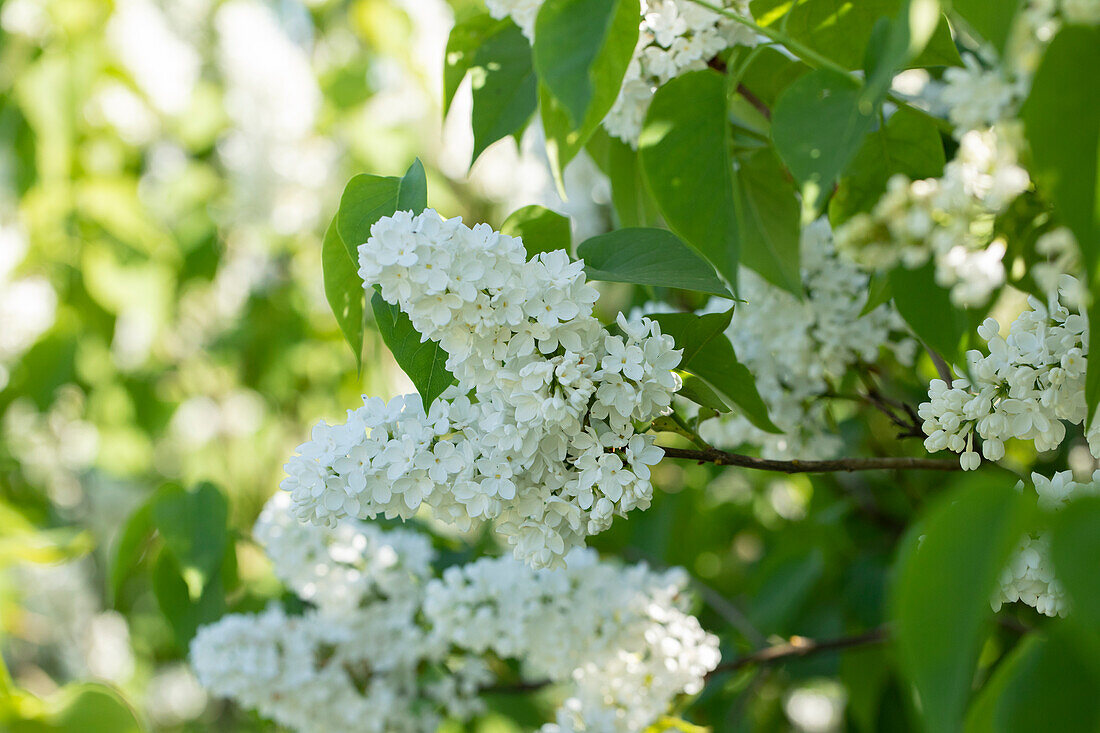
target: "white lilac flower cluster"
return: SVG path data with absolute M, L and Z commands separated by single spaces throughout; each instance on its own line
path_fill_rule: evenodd
M 1056 578 L 1051 558 L 1049 537 L 1043 532 L 1022 537 L 1010 563 L 1002 572 L 992 602 L 993 611 L 998 611 L 1003 604 L 1019 601 L 1035 608 L 1038 612 L 1048 616 L 1064 616 L 1067 610 L 1064 590 Z M 1058 511 L 1069 501 L 1080 496 L 1100 494 L 1100 470 L 1094 472 L 1089 483 L 1073 482 L 1071 470 L 1058 472 L 1049 479 L 1037 473 L 1032 473 L 1032 481 L 1039 498 L 1039 506 L 1046 511 Z M 1016 489 L 1023 491 L 1022 481 Z
M 887 189 L 870 213 L 858 213 L 836 230 L 837 249 L 861 265 L 874 270 L 887 270 L 900 263 L 909 268 L 919 267 L 932 258 L 937 282 L 950 290 L 952 301 L 959 306 L 982 305 L 1005 280 L 1003 260 L 1007 243 L 994 233 L 994 221 L 1030 184 L 1029 174 L 1017 164 L 1017 147 L 1008 125 L 967 132 L 960 138 L 957 156 L 947 164 L 942 177 L 913 181 L 899 173 L 888 181 Z
M 888 303 L 862 315 L 868 296 L 869 276 L 836 255 L 828 222 L 822 219 L 803 229 L 801 241 L 802 300 L 742 267 L 739 277 L 741 304 L 737 304 L 727 333 L 739 358 L 756 377 L 756 386 L 767 406 L 773 422 L 784 431 L 775 435 L 756 428 L 741 415 L 728 415 L 705 421 L 700 425 L 700 435 L 711 444 L 731 447 L 746 443 L 759 446 L 768 458 L 825 458 L 837 454 L 842 442 L 829 425 L 825 395 L 855 362 L 875 363 L 883 346 L 892 349 L 906 364 L 912 360 L 915 343 L 910 338 L 895 338 L 904 331 L 904 323 Z M 730 306 L 726 301 L 712 303 L 713 310 L 724 310 Z
M 534 570 L 509 558 L 481 560 L 462 567 L 451 567 L 428 590 L 423 612 L 436 633 L 462 649 L 521 660 L 524 677 L 571 682 L 566 701 L 558 711 L 555 723 L 542 728 L 546 733 L 573 731 L 635 732 L 645 729 L 664 713 L 677 695 L 701 692 L 706 674 L 717 666 L 720 657 L 716 638 L 703 630 L 696 619 L 685 611 L 687 576 L 680 568 L 657 574 L 643 564 L 624 568 L 600 561 L 594 551 L 574 551 L 566 570 Z
M 467 530 L 475 521 L 493 519 L 519 557 L 537 567 L 561 565 L 565 554 L 608 526 L 613 516 L 650 505 L 650 468 L 664 456 L 651 437 L 636 432 L 635 423 L 646 424 L 667 409 L 680 383 L 673 370 L 681 354 L 655 321 L 618 319 L 621 335 L 607 332 L 591 313 L 599 293 L 585 283 L 582 262 L 571 262 L 564 251 L 543 253 L 528 261 L 521 241 L 480 225 L 468 229 L 459 219 L 443 221 L 433 210 L 417 215 L 402 211 L 373 225 L 369 241 L 359 246 L 360 274 L 368 288 L 377 283 L 386 302 L 399 305 L 425 339 L 437 340 L 448 355 L 446 365 L 458 381 L 425 411 L 415 394 L 388 402 L 371 397 L 341 425 L 319 424 L 287 465 L 282 488 L 290 492 L 300 518 L 329 526 L 342 517 L 411 517 L 424 504 L 445 521 Z
M 965 57 L 965 66 L 947 69 L 936 101 L 953 125 L 960 148 L 940 178 L 913 181 L 900 174 L 890 179 L 886 192 L 871 212 L 858 214 L 836 232 L 840 250 L 871 269 L 888 269 L 900 263 L 914 269 L 933 259 L 938 284 L 950 290 L 953 302 L 962 307 L 984 305 L 1005 280 L 1004 257 L 1008 244 L 994 232 L 994 219 L 1032 185 L 1028 174 L 1019 164 L 1019 152 L 1023 145 L 1021 126 L 1015 118 L 1030 89 L 1032 76 L 1045 48 L 1063 22 L 1095 24 L 1100 21 L 1100 4 L 1094 0 L 1032 0 L 1018 14 L 1004 58 L 983 63 L 973 56 Z M 1074 267 L 1071 258 L 1059 264 Z M 1060 272 L 1078 273 L 1076 267 Z
M 756 35 L 743 24 L 686 0 L 642 0 L 639 41 L 625 75 L 619 95 L 602 124 L 609 133 L 636 147 L 647 110 L 657 87 L 687 71 L 704 68 L 709 60 L 725 49 L 735 45 L 755 45 Z M 511 17 L 529 39 L 534 40 L 535 21 L 543 0 L 485 0 L 490 14 L 497 18 Z M 718 0 L 717 4 L 734 12 L 745 19 L 751 19 L 748 0 Z
M 981 437 L 980 454 L 989 460 L 999 460 L 1005 455 L 1005 441 L 1012 438 L 1033 441 L 1038 451 L 1052 450 L 1062 443 L 1066 434 L 1066 423 L 1081 424 L 1086 419 L 1085 380 L 1088 350 L 1088 324 L 1085 316 L 1071 311 L 1054 295 L 1047 306 L 1035 297 L 1028 298 L 1030 307 L 1011 324 L 1008 338 L 1000 336 L 1000 325 L 990 317 L 977 330 L 988 345 L 988 355 L 976 350 L 967 351 L 967 376 L 956 379 L 950 386 L 940 378 L 930 382 L 929 401 L 920 405 L 919 412 L 926 435 L 925 446 L 931 452 L 947 449 L 960 454 L 963 470 L 977 469 L 981 461 L 974 437 Z M 1100 422 L 1086 433 L 1092 455 L 1100 456 Z M 1068 291 L 1080 287 L 1075 279 L 1067 275 L 1062 277 Z
M 288 496 L 280 493 L 270 501 L 257 524 L 256 536 L 273 560 L 275 573 L 310 606 L 299 616 L 274 605 L 259 615 L 231 615 L 200 629 L 191 646 L 191 663 L 205 688 L 296 731 L 360 730 L 393 733 L 436 730 L 444 717 L 465 720 L 483 710 L 482 689 L 505 682 L 498 677 L 499 660 L 517 660 L 523 682 L 553 684 L 565 701 L 546 733 L 578 730 L 635 733 L 653 723 L 679 694 L 696 694 L 719 661 L 717 642 L 686 610 L 686 575 L 680 570 L 657 573 L 643 565 L 624 567 L 599 561 L 593 551 L 576 550 L 566 570 L 534 570 L 512 559 L 485 559 L 447 569 L 441 579 L 432 575 L 433 554 L 427 538 L 405 530 L 387 531 L 348 519 L 331 528 L 298 523 L 290 511 Z

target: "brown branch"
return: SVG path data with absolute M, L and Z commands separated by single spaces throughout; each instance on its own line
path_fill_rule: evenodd
M 816 640 L 798 636 L 794 636 L 784 643 L 770 646 L 716 667 L 708 676 L 724 672 L 735 671 L 751 665 L 765 665 L 780 662 L 794 658 L 801 658 L 825 652 L 881 644 L 889 639 L 889 629 L 884 625 L 861 634 L 824 640 Z
M 771 111 L 767 104 L 754 94 L 743 84 L 738 84 L 737 89 L 738 93 L 742 96 L 755 108 L 760 112 L 765 119 L 771 121 Z
M 905 469 L 943 471 L 953 471 L 962 470 L 958 460 L 904 457 L 845 458 L 829 460 L 792 460 L 788 461 L 774 460 L 736 454 L 714 449 L 686 449 L 661 446 L 667 457 L 690 460 L 724 466 L 733 466 L 791 474 L 805 473 L 852 472 L 856 471 Z

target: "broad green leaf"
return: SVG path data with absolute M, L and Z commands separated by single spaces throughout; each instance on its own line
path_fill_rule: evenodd
M 889 273 L 889 283 L 895 304 L 899 313 L 919 339 L 950 363 L 960 354 L 960 345 L 969 332 L 969 324 L 965 314 L 953 305 L 948 292 L 935 283 L 934 264 L 929 263 L 919 269 L 911 270 L 900 265 Z
M 1068 504 L 1053 520 L 1051 530 L 1052 558 L 1057 579 L 1064 588 L 1069 601 L 1071 619 L 1082 626 L 1100 632 L 1100 497 L 1091 496 L 1077 499 Z
M 519 209 L 509 215 L 502 225 L 500 231 L 504 234 L 521 238 L 529 259 L 542 252 L 563 250 L 570 254 L 572 239 L 570 222 L 567 217 L 541 206 L 531 205 Z
M 867 288 L 868 296 L 863 308 L 860 313 L 860 316 L 866 315 L 892 299 L 893 295 L 888 275 L 878 274 L 871 275 L 870 280 Z
M 426 178 L 422 163 L 417 159 L 402 178 L 360 174 L 349 181 L 342 195 L 336 217 L 337 231 L 353 262 L 358 263 L 358 247 L 369 239 L 371 226 L 381 218 L 393 215 L 396 211 L 411 210 L 416 215 L 427 207 Z
M 673 336 L 677 345 L 685 351 L 680 368 L 701 378 L 740 409 L 747 419 L 760 429 L 776 433 L 782 432 L 771 422 L 766 405 L 757 391 L 754 378 L 747 368 L 737 360 L 732 344 L 722 331 L 732 316 L 731 312 L 701 316 L 693 314 L 660 314 L 652 317 L 661 324 L 662 331 Z
M 225 496 L 213 484 L 205 482 L 188 491 L 175 484 L 167 484 L 158 490 L 151 503 L 151 522 L 164 540 L 165 548 L 177 564 L 187 584 L 193 599 L 198 597 L 210 578 L 216 574 L 222 563 L 229 540 L 227 528 L 228 506 Z
M 539 10 L 535 25 L 534 62 L 539 80 L 562 107 L 572 129 L 579 129 L 593 116 L 601 120 L 610 109 L 619 93 L 624 75 L 637 44 L 641 11 L 638 0 L 546 0 Z
M 537 81 L 532 63 L 532 49 L 526 38 L 514 23 L 508 22 L 487 36 L 478 50 L 470 69 L 473 104 L 471 121 L 474 138 L 472 164 L 489 145 L 509 135 L 520 136 L 537 107 Z
M 677 392 L 678 396 L 685 398 L 700 405 L 722 413 L 728 412 L 732 409 L 726 404 L 712 387 L 703 380 L 691 374 L 685 373 L 681 375 L 682 383 L 681 389 Z
M 1088 315 L 1093 323 L 1100 321 L 1100 254 L 1100 76 L 1082 71 L 1100 69 L 1100 27 L 1087 28 L 1070 26 L 1060 31 L 1047 50 L 1033 80 L 1031 92 L 1021 111 L 1033 162 L 1030 168 L 1040 190 L 1051 195 L 1057 217 L 1072 230 L 1081 249 L 1093 299 Z M 1090 422 L 1100 400 L 1100 365 L 1095 360 L 1089 365 L 1086 381 L 1086 398 Z M 1100 352 L 1100 328 L 1090 331 L 1090 351 Z
M 749 590 L 754 602 L 747 615 L 753 624 L 765 634 L 779 634 L 786 631 L 795 615 L 811 601 L 813 591 L 826 571 L 826 559 L 822 549 L 817 547 L 805 549 L 792 547 L 772 554 L 756 569 Z
M 118 538 L 109 572 L 111 592 L 112 596 L 117 598 L 123 584 L 132 573 L 144 554 L 146 544 L 153 531 L 152 508 L 153 500 L 143 503 L 132 513 L 123 526 Z
M 681 75 L 658 89 L 650 106 L 639 142 L 639 153 L 647 185 L 670 228 L 684 241 L 696 249 L 732 284 L 736 285 L 739 256 L 732 181 L 732 167 L 729 155 L 730 134 L 726 111 L 726 83 L 722 75 L 710 70 L 698 70 Z
M 337 230 L 337 223 L 335 217 L 327 229 L 322 245 L 322 258 L 324 287 L 327 300 L 339 326 L 356 359 L 357 369 L 361 370 L 364 326 L 364 310 L 365 296 L 363 283 L 358 274 L 357 260 L 352 260 Z
M 495 31 L 509 23 L 509 21 L 495 19 L 487 13 L 480 13 L 456 22 L 448 38 L 445 53 L 443 79 L 444 83 L 443 96 L 443 117 L 447 116 L 455 94 L 472 65 L 476 54 L 486 39 Z
M 178 644 L 185 649 L 199 627 L 217 620 L 226 611 L 224 586 L 220 572 L 211 577 L 197 597 L 193 595 L 191 587 L 185 577 L 184 572 L 171 553 L 164 547 L 154 562 L 152 573 L 152 587 L 159 607 L 173 629 Z
M 617 138 L 611 136 L 601 129 L 596 131 L 587 142 L 586 149 L 599 168 L 609 179 L 611 187 L 611 201 L 619 227 L 631 227 L 650 226 L 657 218 L 656 204 L 646 188 L 637 151 Z
M 547 157 L 559 194 L 565 198 L 564 177 L 564 170 L 582 149 L 593 134 L 598 130 L 601 119 L 591 115 L 579 129 L 574 129 L 569 121 L 565 111 L 544 85 L 539 84 L 539 112 L 545 135 Z
M 838 225 L 857 213 L 871 210 L 885 191 L 889 178 L 896 174 L 903 174 L 914 180 L 939 176 L 942 172 L 945 161 L 943 144 L 937 129 L 929 119 L 903 106 L 891 116 L 886 125 L 867 135 L 862 145 L 845 172 L 830 203 L 829 214 L 831 222 Z
M 939 0 L 905 0 L 896 15 L 891 18 L 883 17 L 876 21 L 864 55 L 865 87 L 865 99 L 880 103 L 890 88 L 893 78 L 921 53 L 938 27 L 942 27 Z
M 745 157 L 741 162 L 734 177 L 735 203 L 739 232 L 741 262 L 775 285 L 801 297 L 802 291 L 800 264 L 800 206 L 785 170 L 773 151 L 767 147 Z
M 1095 693 L 1100 687 L 1100 680 L 1080 656 L 1080 650 L 1066 622 L 1055 623 L 1047 633 L 1034 632 L 1027 635 L 998 667 L 978 695 L 967 716 L 965 733 L 1033 733 L 1040 730 L 1094 732 L 1100 729 L 1100 697 Z
M 831 194 L 833 185 L 861 147 L 865 134 L 873 127 L 874 111 L 872 103 L 864 100 L 862 88 L 849 77 L 827 69 L 817 69 L 794 82 L 779 98 L 773 111 L 772 136 L 777 152 L 803 187 L 804 196 L 815 210 Z
M 656 314 L 649 316 L 659 323 L 663 332 L 673 337 L 677 347 L 683 350 L 680 365 L 680 369 L 686 369 L 707 343 L 721 335 L 730 324 L 734 310 L 731 307 L 728 311 L 701 315 L 694 313 L 678 313 Z
M 928 510 L 922 521 L 909 532 L 896 566 L 891 606 L 901 667 L 919 694 L 926 730 L 947 733 L 961 729 L 963 712 L 975 672 L 984 629 L 992 615 L 990 600 L 999 576 L 1026 528 L 1029 514 L 1026 501 L 1013 489 L 1012 481 L 995 474 L 990 476 L 973 475 L 962 478 Z
M 78 683 L 65 686 L 59 694 L 60 699 L 57 703 L 57 707 L 46 716 L 45 727 L 40 729 L 62 733 L 139 733 L 144 730 L 132 708 L 117 691 L 105 685 L 93 683 Z M 16 732 L 20 730 L 17 725 Z
M 589 279 L 692 290 L 732 298 L 710 264 L 668 230 L 648 228 L 626 228 L 588 239 L 578 247 L 578 256 L 585 261 L 585 271 Z
M 850 70 L 860 69 L 875 25 L 879 19 L 896 17 L 905 4 L 905 0 L 804 0 L 752 0 L 750 7 L 753 16 L 761 26 L 780 28 L 789 35 Z M 941 21 L 920 55 L 910 63 L 911 67 L 947 65 L 960 65 L 961 61 L 946 22 Z
M 377 326 L 382 337 L 398 364 L 410 378 L 421 397 L 426 411 L 444 390 L 454 382 L 454 377 L 445 367 L 447 354 L 438 343 L 430 340 L 421 341 L 422 337 L 413 327 L 407 315 L 401 311 L 397 305 L 389 305 L 377 290 L 372 297 L 371 304 Z
M 780 93 L 796 80 L 811 71 L 811 67 L 772 47 L 757 47 L 741 71 L 740 83 L 764 104 L 772 108 Z
M 1020 5 L 1020 0 L 950 0 L 951 9 L 962 17 L 968 27 L 1000 51 L 1005 47 L 1016 14 Z

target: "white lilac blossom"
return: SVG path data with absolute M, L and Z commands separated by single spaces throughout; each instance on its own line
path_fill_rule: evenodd
M 836 230 L 837 248 L 860 265 L 873 270 L 887 270 L 899 264 L 914 269 L 933 259 L 937 283 L 950 290 L 952 301 L 959 306 L 982 305 L 1005 280 L 1004 257 L 1006 242 L 994 234 L 994 219 L 1031 185 L 1029 176 L 1017 163 L 1017 129 L 1008 125 L 967 132 L 961 137 L 956 157 L 947 164 L 942 177 L 913 181 L 899 173 L 890 179 L 885 192 L 870 213 L 858 213 Z
M 1013 557 L 1001 574 L 992 601 L 993 610 L 998 611 L 1004 603 L 1021 602 L 1033 607 L 1040 613 L 1049 616 L 1065 616 L 1068 609 L 1063 588 L 1056 578 L 1051 557 L 1049 536 L 1044 532 L 1028 534 L 1021 538 Z M 1072 471 L 1060 471 L 1049 479 L 1037 473 L 1032 473 L 1032 482 L 1038 497 L 1039 507 L 1047 511 L 1058 511 L 1069 501 L 1078 497 L 1100 493 L 1100 470 L 1094 472 L 1090 482 L 1084 483 L 1072 481 Z M 1020 491 L 1024 490 L 1022 481 L 1016 488 Z
M 947 449 L 961 454 L 960 463 L 965 470 L 977 469 L 982 457 L 996 461 L 1005 455 L 1005 441 L 1013 438 L 1032 441 L 1038 451 L 1052 450 L 1061 444 L 1066 434 L 1066 423 L 1081 425 L 1086 418 L 1085 381 L 1088 351 L 1088 324 L 1084 315 L 1070 311 L 1055 294 L 1046 305 L 1033 296 L 1028 301 L 1030 307 L 1011 324 L 1008 337 L 1001 337 L 998 321 L 989 317 L 978 329 L 979 336 L 988 343 L 988 355 L 976 350 L 967 351 L 967 376 L 955 379 L 950 386 L 941 379 L 931 380 L 928 401 L 919 406 L 929 452 Z M 1096 424 L 1086 435 L 1093 456 L 1100 455 L 1100 424 Z M 1076 291 L 1080 284 L 1069 275 L 1062 276 L 1066 290 Z
M 837 454 L 842 443 L 828 422 L 826 394 L 855 362 L 876 363 L 883 347 L 892 348 L 902 361 L 911 361 L 915 344 L 910 338 L 894 338 L 904 331 L 904 323 L 888 303 L 862 315 L 868 296 L 869 276 L 836 255 L 828 223 L 821 219 L 802 230 L 801 253 L 803 300 L 765 280 L 744 267 L 739 274 L 740 296 L 745 302 L 737 305 L 727 333 L 741 362 L 755 375 L 757 388 L 767 405 L 771 419 L 784 433 L 775 435 L 756 428 L 744 416 L 733 414 L 704 421 L 700 426 L 701 437 L 713 444 L 731 448 L 744 443 L 757 445 L 768 458 L 825 458 Z M 715 301 L 710 308 L 722 311 L 730 306 L 727 301 Z
M 609 133 L 636 147 L 645 116 L 656 89 L 665 82 L 687 71 L 705 68 L 708 61 L 724 49 L 737 45 L 755 46 L 756 34 L 743 24 L 687 0 L 642 0 L 638 43 L 623 80 L 620 92 L 612 108 L 602 123 Z M 485 0 L 490 13 L 497 18 L 510 17 L 530 40 L 534 38 L 535 20 L 543 0 Z M 718 4 L 746 19 L 751 19 L 748 0 L 719 0 Z
M 680 381 L 672 371 L 681 355 L 655 321 L 617 319 L 622 336 L 607 332 L 591 313 L 599 293 L 585 283 L 582 262 L 571 262 L 564 251 L 545 252 L 528 261 L 521 241 L 480 225 L 468 229 L 459 218 L 445 221 L 429 209 L 416 217 L 405 211 L 377 221 L 368 241 L 359 247 L 361 276 L 367 288 L 379 283 L 383 299 L 398 305 L 425 339 L 437 340 L 448 355 L 446 365 L 458 381 L 425 411 L 417 394 L 389 401 L 369 397 L 342 425 L 319 424 L 287 465 L 282 488 L 290 492 L 300 518 L 329 526 L 342 517 L 411 517 L 425 504 L 441 519 L 467 530 L 475 521 L 493 519 L 518 556 L 537 566 L 560 565 L 569 549 L 583 545 L 585 536 L 605 530 L 614 515 L 649 506 L 652 494 L 649 469 L 664 455 L 650 436 L 636 433 L 635 422 L 647 423 L 667 409 Z
M 720 660 L 717 643 L 686 610 L 687 575 L 680 569 L 657 573 L 643 564 L 627 567 L 601 562 L 594 552 L 577 550 L 565 570 L 534 570 L 509 558 L 479 560 L 466 566 L 449 568 L 427 588 L 424 613 L 435 634 L 462 649 L 520 660 L 524 677 L 569 683 L 566 701 L 558 711 L 555 723 L 544 727 L 544 732 L 597 731 L 631 733 L 645 729 L 666 712 L 675 696 L 700 692 L 706 675 Z
M 290 512 L 288 495 L 279 494 L 268 503 L 256 527 L 256 536 L 273 560 L 276 574 L 311 604 L 301 615 L 292 615 L 275 605 L 258 615 L 231 615 L 200 629 L 191 646 L 191 664 L 205 688 L 296 731 L 364 730 L 391 733 L 436 730 L 444 716 L 462 721 L 483 710 L 482 689 L 509 682 L 498 677 L 490 660 L 515 660 L 523 683 L 549 682 L 563 703 L 548 731 L 597 730 L 609 733 L 634 733 L 657 721 L 678 694 L 696 694 L 719 659 L 717 639 L 704 631 L 687 611 L 686 574 L 679 570 L 656 572 L 643 565 L 625 567 L 600 561 L 593 551 L 575 551 L 566 570 L 534 570 L 511 558 L 485 559 L 447 569 L 441 578 L 433 576 L 429 539 L 404 530 L 389 531 L 347 519 L 332 529 L 299 523 Z
M 1064 20 L 1096 24 L 1100 6 L 1095 0 L 1032 0 L 1017 15 L 1004 58 L 997 58 L 990 48 L 981 50 L 988 57 L 984 63 L 971 54 L 964 59 L 965 66 L 947 69 L 936 102 L 953 124 L 960 148 L 940 178 L 913 181 L 899 174 L 890 180 L 886 191 L 870 213 L 857 214 L 837 231 L 838 248 L 866 268 L 885 270 L 900 264 L 913 269 L 932 259 L 938 284 L 950 290 L 952 301 L 960 307 L 982 306 L 1005 281 L 1004 258 L 1008 243 L 994 231 L 994 220 L 1032 185 L 1027 172 L 1018 164 L 1024 139 L 1017 115 L 1030 90 L 1032 77 L 1044 50 Z M 1061 272 L 1078 274 L 1076 267 Z M 1065 259 L 1067 268 L 1075 264 Z
M 233 0 L 219 7 L 213 20 L 217 33 L 218 66 L 226 82 L 225 107 L 233 126 L 218 144 L 218 155 L 229 171 L 241 218 L 270 225 L 280 234 L 287 235 L 314 228 L 319 221 L 325 196 L 332 184 L 338 150 L 332 142 L 314 133 L 322 102 L 322 94 L 306 48 L 294 40 L 273 8 L 256 0 Z

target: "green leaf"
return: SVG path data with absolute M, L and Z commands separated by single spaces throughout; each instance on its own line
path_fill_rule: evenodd
M 62 701 L 59 707 L 47 717 L 52 729 L 62 733 L 138 733 L 144 730 L 134 711 L 118 692 L 106 685 L 91 683 L 65 685 L 61 693 Z
M 686 373 L 682 375 L 682 388 L 677 392 L 678 396 L 685 398 L 700 405 L 722 413 L 728 412 L 732 409 L 726 404 L 712 387 L 703 380 L 693 375 Z
M 780 28 L 789 35 L 850 70 L 860 69 L 876 22 L 883 18 L 896 17 L 905 4 L 904 0 L 795 0 L 752 0 L 750 7 L 753 16 L 761 26 Z M 961 65 L 961 61 L 946 22 L 940 21 L 923 52 L 911 62 L 911 66 Z
M 474 58 L 485 39 L 504 26 L 508 25 L 510 21 L 494 19 L 487 13 L 480 13 L 457 22 L 452 29 L 446 46 L 444 64 L 443 117 L 447 117 L 454 95 L 474 62 Z
M 509 135 L 520 136 L 537 107 L 537 81 L 532 61 L 531 46 L 515 23 L 507 22 L 485 37 L 470 68 L 473 103 L 471 123 L 474 137 L 472 164 L 489 145 Z
M 515 210 L 503 223 L 500 230 L 503 234 L 521 238 L 529 259 L 542 252 L 558 250 L 570 252 L 572 240 L 570 221 L 567 217 L 541 206 L 531 205 Z
M 771 283 L 801 297 L 802 287 L 800 264 L 800 206 L 785 170 L 773 151 L 764 147 L 743 159 L 734 178 L 735 204 L 739 228 L 741 264 L 754 270 Z
M 565 199 L 564 170 L 598 129 L 601 120 L 592 115 L 579 129 L 573 129 L 563 108 L 552 96 L 545 85 L 539 84 L 539 110 L 546 140 L 546 151 L 552 174 L 560 195 Z
M 650 226 L 656 219 L 657 214 L 656 205 L 646 188 L 637 151 L 629 145 L 599 129 L 590 137 L 586 146 L 589 154 L 600 169 L 609 179 L 611 190 L 611 201 L 619 227 L 629 227 Z
M 959 14 L 970 28 L 998 50 L 1004 49 L 1016 14 L 1020 4 L 1020 0 L 951 0 L 952 10 Z
M 973 475 L 962 479 L 930 508 L 921 522 L 909 531 L 896 567 L 891 601 L 901 668 L 919 692 L 926 730 L 947 733 L 960 730 L 965 705 L 974 675 L 984 628 L 992 615 L 990 600 L 998 578 L 1027 527 L 1028 504 L 1004 477 Z
M 860 313 L 861 317 L 870 313 L 879 307 L 892 299 L 893 295 L 889 277 L 879 273 L 870 276 L 870 281 L 867 288 L 868 296 L 863 308 Z
M 159 607 L 172 628 L 178 644 L 185 649 L 200 626 L 214 622 L 226 611 L 225 590 L 220 573 L 216 574 L 205 584 L 200 595 L 194 597 L 191 585 L 186 578 L 183 570 L 166 547 L 159 554 L 154 562 L 152 574 L 152 586 Z
M 1060 31 L 1047 50 L 1033 80 L 1031 92 L 1021 111 L 1033 162 L 1030 169 L 1040 189 L 1052 197 L 1056 214 L 1073 232 L 1081 249 L 1090 288 L 1094 295 L 1088 316 L 1092 322 L 1100 322 L 1100 297 L 1096 297 L 1100 280 L 1100 135 L 1100 75 L 1081 71 L 1100 68 L 1100 27 L 1089 28 L 1069 26 Z M 1100 399 L 1100 364 L 1095 360 L 1089 365 L 1086 381 L 1086 398 L 1090 423 Z M 1090 331 L 1090 350 L 1100 353 L 1100 328 Z
M 700 316 L 693 314 L 659 314 L 652 317 L 661 324 L 662 331 L 673 336 L 678 347 L 684 349 L 684 356 L 679 367 L 706 381 L 740 409 L 747 419 L 760 429 L 775 433 L 782 432 L 771 422 L 766 405 L 757 391 L 754 378 L 747 368 L 738 361 L 729 339 L 722 333 L 732 317 L 732 311 L 725 313 Z
M 153 531 L 152 508 L 152 500 L 142 503 L 127 519 L 118 538 L 109 572 L 111 594 L 116 599 L 124 583 L 131 575 L 143 556 L 146 544 Z
M 967 715 L 966 733 L 1033 733 L 1041 730 L 1094 732 L 1100 729 L 1100 697 L 1096 694 L 1100 681 L 1088 665 L 1082 662 L 1078 645 L 1068 632 L 1068 625 L 1063 621 L 1052 626 L 1048 633 L 1029 633 L 996 669 L 992 677 L 982 689 Z
M 889 273 L 889 283 L 895 304 L 899 313 L 919 339 L 950 363 L 960 354 L 960 345 L 969 332 L 969 323 L 964 312 L 954 306 L 947 291 L 936 284 L 934 264 L 930 262 L 918 269 L 910 270 L 901 265 Z
M 704 347 L 712 340 L 723 334 L 730 324 L 733 313 L 733 307 L 727 311 L 700 315 L 693 313 L 677 313 L 655 314 L 649 317 L 659 323 L 663 332 L 673 337 L 677 347 L 683 350 L 680 365 L 680 369 L 686 369 Z
M 791 58 L 773 47 L 759 46 L 754 49 L 754 53 L 746 59 L 746 64 L 742 70 L 740 82 L 768 107 L 773 107 L 780 93 L 796 80 L 811 71 L 811 67 L 796 59 Z
M 924 50 L 937 28 L 942 27 L 939 0 L 905 0 L 896 15 L 890 19 L 883 17 L 876 21 L 864 54 L 865 88 L 866 99 L 880 103 L 890 88 L 893 78 Z
M 684 289 L 732 298 L 710 264 L 668 230 L 648 228 L 626 228 L 588 239 L 578 247 L 578 256 L 585 261 L 585 271 L 589 279 Z
M 611 108 L 619 93 L 626 70 L 637 44 L 641 11 L 638 0 L 546 0 L 539 9 L 535 25 L 534 62 L 539 80 L 560 104 L 572 128 L 577 130 L 593 117 L 600 121 Z
M 804 197 L 816 209 L 832 191 L 833 185 L 861 147 L 864 136 L 873 126 L 874 108 L 872 103 L 864 99 L 861 87 L 849 77 L 827 69 L 817 69 L 794 82 L 779 98 L 773 111 L 772 136 L 777 151 L 793 175 L 803 185 Z
M 1057 579 L 1065 589 L 1069 602 L 1071 619 L 1086 628 L 1100 632 L 1100 497 L 1087 496 L 1071 501 L 1053 520 L 1051 530 L 1052 557 Z
M 229 540 L 227 528 L 228 506 L 225 496 L 213 484 L 205 482 L 188 491 L 175 484 L 168 484 L 160 488 L 152 499 L 151 512 L 152 523 L 164 540 L 165 548 L 178 565 L 193 598 L 197 598 L 209 580 L 221 566 Z
M 358 274 L 357 260 L 352 260 L 337 230 L 337 222 L 335 217 L 327 229 L 322 245 L 322 259 L 324 288 L 327 299 L 341 331 L 355 356 L 357 369 L 361 371 L 363 342 L 365 293 L 363 283 Z
M 410 378 L 421 397 L 426 411 L 445 389 L 455 381 L 453 375 L 445 368 L 447 354 L 438 343 L 430 340 L 421 341 L 422 337 L 413 327 L 407 315 L 396 305 L 389 305 L 376 290 L 371 300 L 371 305 L 380 334 L 399 365 Z
M 830 221 L 837 226 L 857 213 L 870 211 L 885 191 L 889 178 L 896 174 L 903 174 L 914 180 L 936 177 L 942 174 L 945 158 L 942 141 L 935 125 L 926 117 L 908 108 L 901 107 L 891 116 L 886 125 L 867 135 L 840 182 L 829 208 Z
M 358 246 L 369 239 L 371 226 L 381 218 L 393 215 L 396 211 L 411 210 L 415 215 L 427 208 L 426 178 L 422 163 L 417 159 L 402 178 L 360 174 L 350 180 L 344 190 L 336 217 L 337 231 L 353 262 L 358 263 Z
M 681 75 L 658 89 L 650 106 L 639 142 L 639 153 L 647 185 L 670 228 L 684 241 L 696 249 L 733 285 L 737 283 L 738 251 L 737 224 L 734 213 L 732 170 L 729 154 L 730 132 L 727 118 L 725 79 L 713 70 L 698 70 Z

